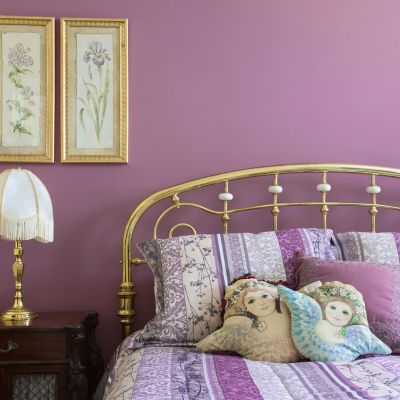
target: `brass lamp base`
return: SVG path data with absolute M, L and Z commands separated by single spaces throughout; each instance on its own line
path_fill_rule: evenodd
M 15 307 L 11 307 L 3 312 L 0 317 L 1 320 L 6 321 L 28 321 L 37 317 L 37 314 L 27 308 L 24 307 L 20 308 Z
M 31 320 L 37 317 L 37 314 L 27 308 L 23 305 L 22 290 L 22 278 L 24 269 L 24 265 L 22 262 L 21 257 L 23 253 L 22 244 L 20 240 L 15 241 L 14 251 L 15 261 L 13 264 L 13 273 L 15 280 L 15 290 L 14 303 L 12 307 L 6 310 L 1 314 L 0 319 L 4 322 L 9 322 L 13 323 L 16 322 L 27 323 Z

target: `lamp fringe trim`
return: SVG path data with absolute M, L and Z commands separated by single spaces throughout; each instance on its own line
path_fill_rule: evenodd
M 35 239 L 43 243 L 52 242 L 54 233 L 54 225 L 53 221 L 44 220 L 37 216 L 33 216 L 19 219 L 14 217 L 3 215 L 0 221 L 0 234 L 4 239 L 13 240 L 26 240 Z

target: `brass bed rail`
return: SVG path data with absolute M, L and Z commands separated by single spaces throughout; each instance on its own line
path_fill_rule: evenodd
M 143 214 L 151 207 L 160 201 L 170 198 L 173 204 L 166 208 L 158 217 L 153 229 L 153 237 L 157 238 L 158 228 L 164 217 L 173 210 L 185 207 L 191 207 L 220 217 L 224 233 L 228 233 L 230 216 L 237 213 L 265 209 L 270 209 L 273 217 L 273 230 L 278 230 L 278 218 L 280 209 L 285 207 L 308 206 L 319 207 L 322 218 L 321 226 L 326 229 L 329 207 L 344 206 L 363 207 L 368 209 L 370 216 L 370 226 L 371 232 L 375 232 L 378 209 L 386 209 L 400 211 L 400 206 L 378 203 L 377 198 L 382 189 L 376 183 L 376 176 L 400 178 L 400 169 L 364 165 L 346 164 L 288 164 L 239 170 L 205 177 L 189 181 L 158 191 L 144 199 L 136 208 L 130 216 L 125 228 L 122 245 L 122 278 L 118 295 L 120 299 L 120 308 L 118 312 L 122 326 L 122 334 L 123 338 L 131 334 L 133 318 L 136 312 L 133 303 L 133 298 L 135 294 L 131 271 L 131 266 L 145 264 L 146 261 L 137 257 L 132 258 L 131 251 L 133 234 L 138 223 Z M 263 204 L 257 204 L 239 208 L 229 208 L 229 202 L 233 199 L 233 195 L 229 192 L 229 182 L 263 176 L 273 176 L 273 184 L 267 188 L 272 197 L 272 202 Z M 279 185 L 279 176 L 285 174 L 298 174 L 301 173 L 321 173 L 321 181 L 315 189 L 320 192 L 321 201 L 290 202 L 279 202 L 279 195 L 283 192 L 283 187 Z M 370 184 L 365 188 L 370 197 L 370 202 L 327 201 L 328 194 L 331 190 L 331 186 L 328 182 L 328 173 L 358 174 L 370 176 Z M 223 190 L 219 195 L 222 205 L 221 209 L 215 210 L 196 203 L 181 201 L 179 196 L 183 193 L 200 188 L 217 184 L 223 184 Z M 169 235 L 171 237 L 176 228 L 183 226 L 196 233 L 195 227 L 186 223 L 179 223 L 170 228 Z

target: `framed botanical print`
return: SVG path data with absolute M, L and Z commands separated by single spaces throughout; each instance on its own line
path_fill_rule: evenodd
M 127 27 L 128 21 L 125 19 L 61 18 L 61 134 L 62 138 L 61 161 L 65 163 L 83 162 L 88 163 L 128 163 L 128 156 L 127 77 Z
M 50 163 L 54 162 L 54 17 L 34 17 L 0 16 L 0 158 L 0 162 L 27 162 Z

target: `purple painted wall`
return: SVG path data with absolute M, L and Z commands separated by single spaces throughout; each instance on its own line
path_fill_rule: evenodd
M 35 310 L 61 310 L 96 309 L 102 314 L 98 335 L 105 357 L 109 356 L 119 341 L 119 328 L 117 322 L 120 246 L 124 225 L 135 205 L 150 192 L 178 182 L 223 171 L 261 165 L 301 162 L 351 162 L 399 167 L 400 101 L 400 4 L 394 0 L 382 2 L 367 0 L 324 2 L 317 0 L 290 1 L 242 0 L 145 0 L 107 1 L 1 0 L 0 14 L 84 17 L 125 17 L 129 19 L 130 161 L 128 165 L 61 165 L 59 161 L 59 91 L 56 89 L 56 163 L 52 165 L 22 165 L 38 175 L 47 186 L 52 197 L 55 217 L 55 242 L 46 246 L 32 241 L 25 244 L 26 273 L 24 291 L 26 304 Z M 8 307 L 13 294 L 11 273 L 12 243 L 0 241 L 1 285 L 0 308 Z M 138 328 L 152 315 L 153 305 L 148 294 L 140 296 L 151 284 L 151 274 L 144 270 L 137 274 L 137 304 L 142 310 L 134 327 Z M 14 167 L 4 163 L 3 168 Z M 57 19 L 57 44 L 59 39 Z

